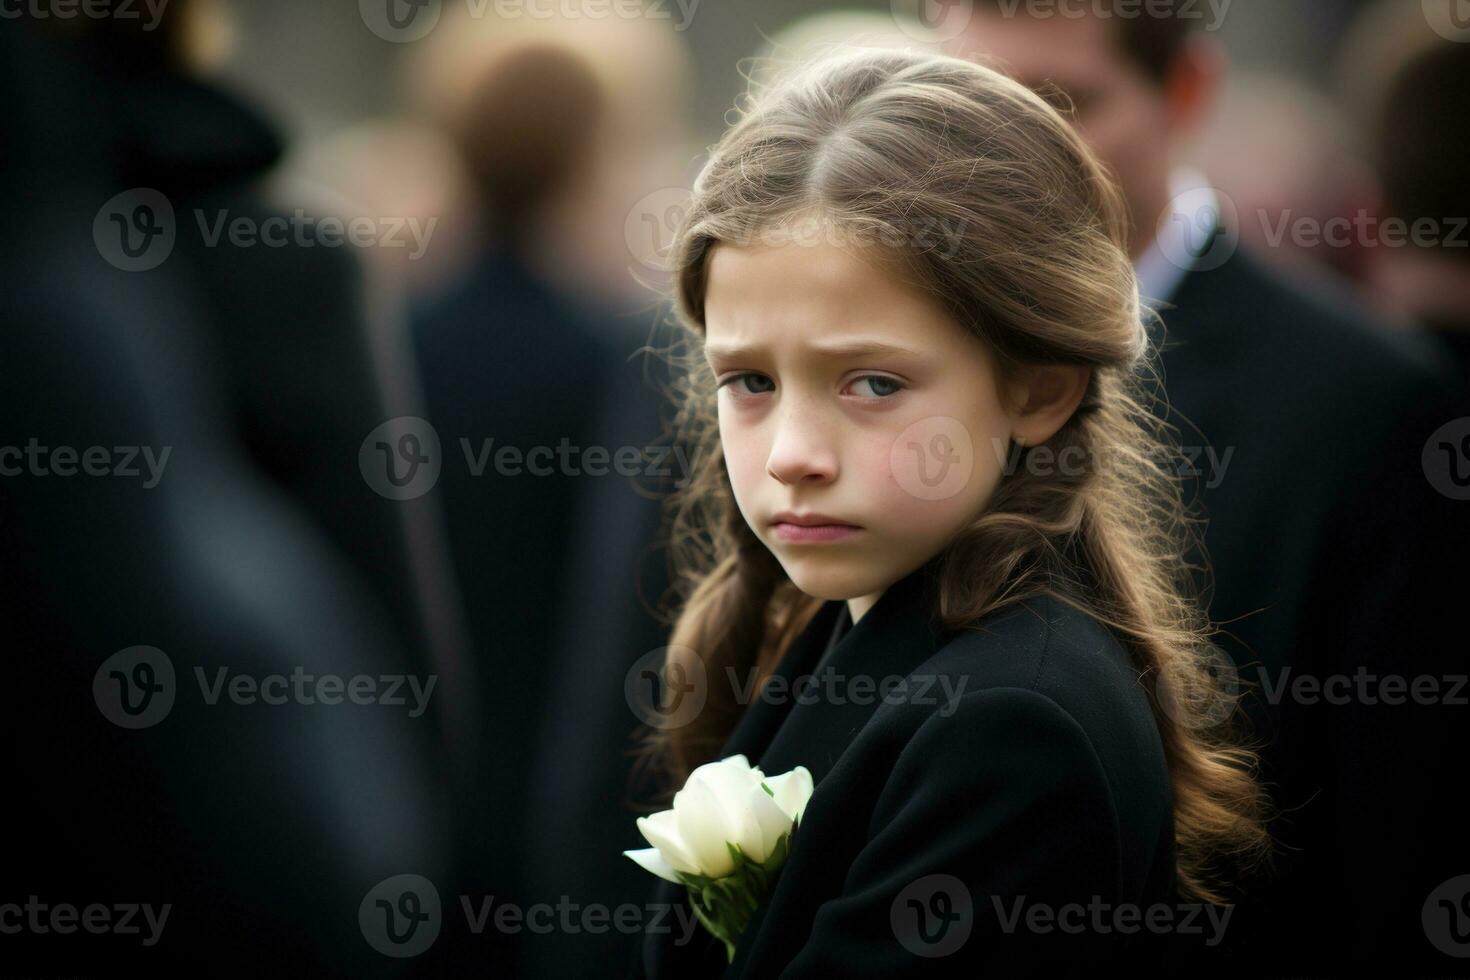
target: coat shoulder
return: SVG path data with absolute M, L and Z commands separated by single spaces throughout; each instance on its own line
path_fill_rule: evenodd
M 920 669 L 966 679 L 968 690 L 1009 687 L 1033 691 L 1052 700 L 1084 724 L 1095 708 L 1109 706 L 1115 711 L 1131 714 L 1150 711 L 1144 686 L 1145 673 L 1110 629 L 1090 615 L 1049 595 L 1030 598 L 982 619 L 957 632 Z
M 962 705 L 967 699 L 979 707 L 1004 699 L 1045 705 L 1071 720 L 1090 744 L 1110 784 L 1120 790 L 1134 789 L 1142 798 L 1167 794 L 1169 775 L 1159 728 L 1146 686 L 1147 674 L 1108 627 L 1089 615 L 1051 596 L 1027 599 L 956 632 L 914 674 L 931 676 Z

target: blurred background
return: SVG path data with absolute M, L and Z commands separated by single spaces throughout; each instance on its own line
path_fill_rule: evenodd
M 627 738 L 647 716 L 638 678 L 660 662 L 674 599 L 660 539 L 661 504 L 691 465 L 670 425 L 666 246 L 705 154 L 731 119 L 757 58 L 801 59 L 839 43 L 936 49 L 987 39 L 968 3 L 792 0 L 322 0 L 25 1 L 6 5 L 0 31 L 7 312 L 0 341 L 0 616 L 16 678 L 6 722 L 17 759 L 11 793 L 15 856 L 0 879 L 2 969 L 21 973 L 208 964 L 213 974 L 622 976 L 651 924 L 646 875 L 619 853 L 640 846 Z M 1338 399 L 1362 401 L 1385 432 L 1355 451 L 1374 463 L 1403 431 L 1412 483 L 1433 505 L 1376 497 L 1396 513 L 1433 513 L 1435 540 L 1464 543 L 1462 463 L 1470 471 L 1470 426 L 1446 432 L 1440 470 L 1419 458 L 1470 364 L 1470 239 L 1465 126 L 1470 3 L 1238 0 L 1199 6 L 1210 84 L 1160 153 L 1159 165 L 1206 178 L 1227 237 L 1274 277 L 1351 314 L 1352 330 L 1310 344 Z M 1244 580 L 1255 564 L 1310 580 L 1316 538 L 1299 565 L 1272 557 L 1277 524 L 1252 524 L 1221 497 Z M 1417 366 L 1389 391 L 1332 365 L 1398 358 Z M 154 944 L 119 928 L 123 905 L 172 905 Z M 1435 221 L 1423 242 L 1383 246 L 1382 220 Z M 1395 929 L 1431 958 L 1416 902 L 1396 905 Z M 65 904 L 106 907 L 108 927 L 66 930 Z M 1394 539 L 1441 584 L 1439 560 L 1400 528 Z M 1336 787 L 1338 806 L 1386 791 L 1367 777 Z M 1200 394 L 1205 438 L 1249 449 L 1250 437 L 1211 427 Z M 1455 654 L 1421 622 L 1422 638 L 1451 664 Z M 1391 608 L 1374 623 L 1402 627 L 1405 609 Z M 1313 764 L 1283 761 L 1282 781 Z M 495 922 L 503 904 L 526 926 Z M 1308 610 L 1282 631 L 1311 629 Z

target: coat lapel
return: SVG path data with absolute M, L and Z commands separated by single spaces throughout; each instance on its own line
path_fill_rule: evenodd
M 801 765 L 808 768 L 817 787 L 882 702 L 884 678 L 902 679 L 936 652 L 946 639 L 937 618 L 938 595 L 935 562 L 931 562 L 892 585 L 866 614 L 848 630 L 816 674 L 810 674 L 815 658 L 802 667 L 810 690 L 787 690 L 782 700 L 789 705 L 776 731 L 758 755 L 749 755 L 752 764 L 773 776 Z M 854 682 L 860 678 L 865 686 L 854 690 Z
M 937 620 L 937 559 L 933 559 L 888 588 L 875 605 L 845 633 L 815 676 L 811 673 L 822 655 L 844 603 L 840 599 L 826 602 L 773 670 L 767 696 L 755 695 L 716 758 L 742 754 L 769 775 L 778 775 L 800 765 L 807 767 L 817 788 L 851 740 L 881 703 L 883 678 L 891 676 L 904 677 L 935 652 L 946 638 Z M 692 941 L 682 946 L 669 941 L 683 921 L 694 921 L 683 886 L 661 880 L 654 901 L 673 910 L 671 933 L 645 936 L 645 963 L 649 978 L 718 976 L 727 967 L 723 946 L 699 926 Z M 869 680 L 866 696 L 854 697 L 849 685 L 858 677 Z M 814 679 L 816 687 L 801 693 Z

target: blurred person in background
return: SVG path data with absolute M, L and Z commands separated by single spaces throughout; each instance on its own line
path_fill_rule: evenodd
M 392 964 L 367 943 L 357 915 L 379 882 L 404 871 L 439 878 L 448 859 L 439 707 L 428 687 L 443 667 L 429 658 L 395 515 L 356 472 L 357 447 L 382 414 L 367 356 L 354 262 L 347 253 L 295 243 L 254 251 L 198 234 L 194 217 L 223 211 L 258 228 L 273 212 L 251 192 L 280 149 L 268 126 L 232 96 L 192 74 L 193 25 L 204 4 L 174 0 L 150 26 L 121 17 L 0 22 L 0 89 L 5 96 L 3 177 L 14 198 L 3 247 L 7 311 L 0 333 L 9 379 L 0 391 L 0 607 L 16 700 L 4 714 L 7 743 L 21 747 L 8 770 L 8 798 L 19 805 L 3 888 L 5 966 L 25 972 L 207 972 L 212 975 L 377 976 Z M 391 676 L 423 695 L 415 704 L 346 703 L 346 684 L 363 676 L 379 694 Z M 50 910 L 89 909 L 67 925 Z M 115 928 L 95 930 L 94 905 Z M 337 678 L 337 703 L 318 680 Z
M 1235 910 L 1225 941 L 1212 950 L 1180 941 L 1181 968 L 1235 972 L 1244 967 L 1274 975 L 1392 964 L 1398 968 L 1443 966 L 1421 925 L 1421 906 L 1434 888 L 1458 869 L 1459 836 L 1447 823 L 1448 708 L 1441 704 L 1387 705 L 1382 698 L 1328 699 L 1298 695 L 1292 678 L 1447 677 L 1459 666 L 1449 652 L 1456 604 L 1447 574 L 1465 538 L 1465 515 L 1424 476 L 1420 455 L 1431 432 L 1463 412 L 1450 399 L 1449 371 L 1425 346 L 1366 319 L 1351 296 L 1290 281 L 1239 249 L 1224 201 L 1196 176 L 1179 169 L 1179 150 L 1198 129 L 1224 74 L 1223 57 L 1179 4 L 1152 5 L 1144 16 L 1033 16 L 1031 10 L 988 2 L 955 6 L 948 50 L 1002 68 L 1056 100 L 1112 170 L 1130 201 L 1141 293 L 1162 310 L 1162 410 L 1196 462 L 1184 474 L 1207 519 L 1205 599 L 1240 686 L 1245 717 L 1262 743 L 1262 776 L 1284 814 L 1272 828 L 1282 847 L 1276 876 L 1259 882 Z
M 1470 45 L 1440 39 L 1406 61 L 1389 84 L 1374 132 L 1377 167 L 1382 186 L 1384 220 L 1396 220 L 1407 232 L 1395 246 L 1386 243 L 1370 252 L 1369 283 L 1373 296 L 1387 312 L 1423 325 L 1451 350 L 1466 379 L 1470 381 L 1470 134 L 1464 125 L 1464 111 L 1470 104 Z
M 660 342 L 644 279 L 659 275 L 657 248 L 641 236 L 665 230 L 682 175 L 684 108 L 689 72 L 681 46 L 665 24 L 655 20 L 478 17 L 466 9 L 445 11 L 445 21 L 406 65 L 405 104 L 416 124 L 433 126 L 453 145 L 465 183 L 453 194 L 471 227 L 457 273 L 418 298 L 411 330 L 430 412 L 447 458 L 436 492 L 444 503 L 482 682 L 476 696 L 485 722 L 476 791 L 459 813 L 466 846 L 464 885 L 525 904 L 566 902 L 612 909 L 641 896 L 639 870 L 619 854 L 639 839 L 627 795 L 626 737 L 638 720 L 623 695 L 625 678 L 640 658 L 667 641 L 657 602 L 668 584 L 659 538 L 660 500 L 688 463 L 669 451 L 660 365 L 641 356 Z M 611 928 L 544 934 L 524 929 L 492 957 L 500 975 L 563 976 L 585 971 L 588 963 L 623 962 L 637 936 Z M 460 962 L 484 961 L 485 940 L 465 937 Z M 636 476 L 612 465 L 631 450 L 639 456 Z
M 1232 72 L 1225 80 L 1216 110 L 1204 121 L 1201 137 L 1189 153 L 1206 171 L 1214 188 L 1232 202 L 1239 219 L 1240 242 L 1263 264 L 1292 279 L 1309 280 L 1333 273 L 1357 285 L 1364 279 L 1367 248 L 1351 235 L 1349 222 L 1375 205 L 1375 183 L 1361 143 L 1349 119 L 1330 98 L 1289 75 L 1269 72 Z
M 121 27 L 134 21 L 42 18 L 35 24 L 96 48 L 94 86 L 106 93 L 107 116 L 90 138 L 106 146 L 124 190 L 136 187 L 159 191 L 173 210 L 176 233 L 168 259 L 188 267 L 200 304 L 203 370 L 220 389 L 239 447 L 267 477 L 296 503 L 350 565 L 389 618 L 394 642 L 426 669 L 454 672 L 463 658 L 455 600 L 446 557 L 433 546 L 434 501 L 393 501 L 375 490 L 353 464 L 367 436 L 388 418 L 418 414 L 408 352 L 391 340 L 391 301 L 365 273 L 360 249 L 333 235 L 322 197 L 275 181 L 286 146 L 273 124 L 245 100 L 210 80 L 197 62 L 223 34 L 224 8 L 206 0 L 164 6 L 158 29 Z M 178 55 L 159 59 L 154 38 L 181 36 Z

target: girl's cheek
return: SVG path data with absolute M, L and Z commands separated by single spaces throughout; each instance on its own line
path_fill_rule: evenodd
M 886 445 L 887 467 L 893 484 L 901 494 L 919 502 L 941 503 L 966 494 L 982 461 L 977 454 L 983 450 L 984 440 L 977 438 L 969 424 L 949 415 L 929 415 L 914 421 L 890 439 Z
M 990 433 L 973 434 L 971 425 L 949 416 L 932 416 L 911 424 L 896 436 L 870 449 L 866 471 L 884 476 L 881 485 L 874 481 L 877 488 L 873 512 L 896 531 L 941 533 L 961 526 L 979 515 L 997 482 L 1005 459 L 996 457 L 1003 439 Z
M 743 514 L 747 514 L 747 498 L 764 471 L 764 459 L 754 441 L 722 426 L 721 431 L 722 449 L 726 467 L 737 504 Z

